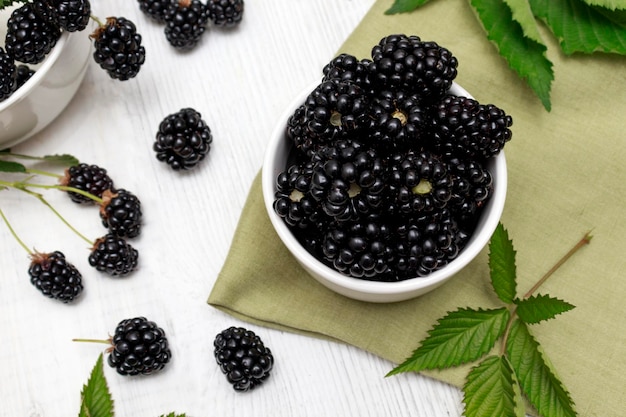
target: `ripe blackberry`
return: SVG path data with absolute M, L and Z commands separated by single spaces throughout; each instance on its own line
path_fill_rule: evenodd
M 23 85 L 35 74 L 36 70 L 35 70 L 24 64 L 17 65 L 17 70 L 15 75 L 16 81 L 16 89 L 21 87 Z
M 199 0 L 176 0 L 166 9 L 164 18 L 166 23 L 165 30 L 165 36 L 168 42 L 174 47 L 181 50 L 190 50 L 196 46 L 206 29 L 209 19 L 209 13 L 206 5 Z
M 101 68 L 105 70 L 111 78 L 123 81 L 130 79 L 136 76 L 141 68 L 145 61 L 145 48 L 141 45 L 142 39 L 141 35 L 137 32 L 135 24 L 131 21 L 123 17 L 108 17 L 105 23 L 97 28 L 90 36 L 94 41 L 94 51 L 93 55 L 95 62 L 99 64 Z
M 91 5 L 89 0 L 45 0 L 53 8 L 56 21 L 59 26 L 65 31 L 70 32 L 82 31 L 86 28 L 89 22 L 91 13 Z
M 33 3 L 26 3 L 13 11 L 7 22 L 7 31 L 5 41 L 5 46 L 6 52 L 12 56 L 16 61 L 29 64 L 36 64 L 42 61 L 56 44 L 61 35 L 61 31 L 58 26 L 42 17 L 36 12 Z
M 153 20 L 160 23 L 165 23 L 165 12 L 167 8 L 172 2 L 172 0 L 138 0 L 140 10 Z
M 160 123 L 159 127 L 153 147 L 158 160 L 167 163 L 173 170 L 188 170 L 196 166 L 209 153 L 212 140 L 212 134 L 210 129 L 199 112 L 191 108 L 184 108 L 177 112 L 169 115 Z
M 8 98 L 16 89 L 16 76 L 17 68 L 13 59 L 12 56 L 5 52 L 1 46 L 0 48 L 0 102 Z
M 389 159 L 389 171 L 387 211 L 392 214 L 411 215 L 419 215 L 439 211 L 445 207 L 451 198 L 453 182 L 446 165 L 438 156 L 427 152 L 417 152 L 409 151 L 392 155 Z
M 368 140 L 376 144 L 377 148 L 390 151 L 401 149 L 418 149 L 424 145 L 424 138 L 428 132 L 428 110 L 421 104 L 418 94 L 407 94 L 402 91 L 385 90 L 378 93 L 373 100 L 370 112 L 370 116 L 372 120 L 371 131 L 368 135 Z
M 48 297 L 67 303 L 72 301 L 81 294 L 83 289 L 82 280 L 82 276 L 75 266 L 68 262 L 63 253 L 59 251 L 49 253 L 34 253 L 31 257 L 31 263 L 28 271 L 31 278 L 31 283 L 43 294 Z
M 143 316 L 130 319 L 126 319 L 119 322 L 111 339 L 112 346 L 107 360 L 108 364 L 120 374 L 125 376 L 144 375 L 152 374 L 163 369 L 172 357 L 165 331 L 154 322 L 148 320 Z
M 384 197 L 386 174 L 384 163 L 375 150 L 351 140 L 339 140 L 331 147 L 325 148 L 319 152 L 320 161 L 316 163 L 311 181 L 311 195 L 320 202 L 325 213 L 336 221 L 342 222 L 357 219 L 361 216 L 376 213 L 380 211 Z
M 362 59 L 360 60 L 353 55 L 345 53 L 341 53 L 324 66 L 322 70 L 323 74 L 322 81 L 348 81 L 358 85 L 361 89 L 367 93 L 371 93 L 372 87 L 370 84 L 369 73 L 368 67 L 372 62 L 368 59 Z
M 483 164 L 478 161 L 468 161 L 458 158 L 454 158 L 447 162 L 448 169 L 452 176 L 453 182 L 452 193 L 449 206 L 459 220 L 472 230 L 481 210 L 489 199 L 493 191 L 493 179 L 491 173 Z
M 306 106 L 301 104 L 288 119 L 286 129 L 286 135 L 288 139 L 294 146 L 297 150 L 304 154 L 307 154 L 314 150 L 317 145 L 323 142 L 322 140 L 318 140 L 311 130 L 309 129 Z
M 435 150 L 444 155 L 471 159 L 480 158 L 487 158 L 497 155 L 507 142 L 511 139 L 512 133 L 509 128 L 513 123 L 512 118 L 496 106 L 491 104 L 484 105 L 473 99 L 451 95 L 447 95 L 440 100 L 432 111 L 433 115 L 431 122 L 431 135 L 432 145 Z
M 100 207 L 100 215 L 103 225 L 108 228 L 110 233 L 119 237 L 134 238 L 140 234 L 141 228 L 142 213 L 140 200 L 132 193 L 124 189 L 114 190 L 106 190 L 102 196 L 103 201 Z
M 244 392 L 254 389 L 263 383 L 269 376 L 274 364 L 274 359 L 271 350 L 265 346 L 262 340 L 253 331 L 240 327 L 233 326 L 218 333 L 214 340 L 214 355 L 217 363 L 229 382 L 236 391 Z
M 409 36 L 402 34 L 394 34 L 381 39 L 379 43 L 372 48 L 372 64 L 370 68 L 373 81 L 384 88 L 389 89 L 401 90 L 410 93 L 417 93 L 425 99 L 435 98 L 444 94 L 450 87 L 457 74 L 458 61 L 449 50 L 433 42 L 426 42 L 415 36 Z
M 209 18 L 214 25 L 222 27 L 232 27 L 238 25 L 242 19 L 244 11 L 244 0 L 207 0 L 207 6 L 209 13 Z
M 86 192 L 101 198 L 105 190 L 113 190 L 114 186 L 113 180 L 110 178 L 105 169 L 93 164 L 80 163 L 66 169 L 64 175 L 59 182 L 62 185 L 78 189 Z M 95 204 L 94 200 L 77 192 L 69 191 L 68 195 L 72 201 L 78 204 Z
M 324 260 L 332 265 L 334 269 L 346 275 L 356 278 L 384 281 L 395 280 L 390 267 L 395 255 L 391 246 L 392 231 L 388 224 L 377 216 L 371 216 L 361 221 L 348 222 L 331 226 L 325 235 L 322 244 Z
M 126 276 L 136 269 L 138 261 L 138 251 L 125 241 L 125 240 L 110 233 L 95 241 L 88 258 L 89 264 L 98 270 L 112 276 Z

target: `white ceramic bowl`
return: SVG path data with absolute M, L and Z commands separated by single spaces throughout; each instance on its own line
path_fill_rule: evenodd
M 290 145 L 285 135 L 287 120 L 303 102 L 312 89 L 305 91 L 294 100 L 281 116 L 273 132 L 265 155 L 262 173 L 262 188 L 266 208 L 272 224 L 281 240 L 305 270 L 314 278 L 322 284 L 335 292 L 354 299 L 371 302 L 395 302 L 414 298 L 435 289 L 451 278 L 477 256 L 488 243 L 500 219 L 505 202 L 507 183 L 507 170 L 505 156 L 502 151 L 489 165 L 494 183 L 494 191 L 488 203 L 484 208 L 475 230 L 466 246 L 454 260 L 444 267 L 425 277 L 414 278 L 396 282 L 383 282 L 358 279 L 344 275 L 321 263 L 301 246 L 284 222 L 273 210 L 276 176 L 284 170 Z M 471 97 L 469 93 L 454 82 L 450 92 L 455 95 Z
M 4 149 L 17 144 L 29 138 L 39 132 L 55 119 L 65 108 L 75 94 L 85 75 L 90 58 L 91 48 L 88 29 L 84 31 L 70 33 L 64 32 L 44 61 L 36 66 L 32 66 L 37 72 L 22 86 L 8 98 L 0 103 L 0 149 Z M 11 12 L 16 6 L 0 10 L 0 45 L 4 46 L 4 41 L 6 33 L 6 24 Z

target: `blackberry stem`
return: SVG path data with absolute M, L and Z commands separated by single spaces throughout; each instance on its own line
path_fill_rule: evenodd
M 99 204 L 103 204 L 103 199 L 96 196 L 83 190 L 74 187 L 61 185 L 39 184 L 20 181 L 12 182 L 0 180 L 0 185 L 2 185 L 16 189 L 25 190 L 29 187 L 35 188 L 50 189 L 55 189 L 68 192 L 73 192 L 84 196 L 94 201 Z
M 79 338 L 75 338 L 71 341 L 78 342 L 95 343 L 106 344 L 110 345 L 111 343 L 111 339 L 99 339 Z
M 15 231 L 6 217 L 1 208 L 0 210 L 0 215 L 7 226 L 9 230 L 12 235 L 21 246 L 26 250 L 29 255 L 33 255 L 35 253 L 27 247 L 25 243 L 21 240 Z

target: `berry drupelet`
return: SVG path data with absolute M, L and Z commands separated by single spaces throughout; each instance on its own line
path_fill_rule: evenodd
M 215 26 L 224 27 L 233 27 L 237 25 L 242 21 L 244 10 L 244 0 L 207 0 L 207 6 L 210 20 Z
M 133 78 L 137 75 L 145 61 L 145 48 L 141 45 L 142 37 L 137 31 L 135 24 L 131 21 L 123 17 L 108 17 L 105 23 L 97 28 L 90 36 L 93 40 L 95 49 L 93 55 L 95 62 L 99 64 L 101 68 L 105 70 L 111 78 L 123 81 Z
M 107 173 L 106 169 L 100 167 L 92 164 L 81 163 L 73 166 L 66 169 L 64 175 L 59 181 L 60 185 L 71 187 L 88 193 L 96 197 L 101 198 L 105 190 L 114 190 L 114 185 L 113 181 Z M 68 191 L 68 195 L 72 201 L 78 204 L 95 204 L 94 200 L 86 196 L 73 191 Z
M 8 98 L 13 93 L 16 88 L 16 77 L 17 69 L 13 57 L 4 51 L 4 49 L 0 46 L 0 102 Z
M 100 206 L 100 215 L 103 225 L 108 228 L 110 233 L 116 236 L 121 237 L 133 238 L 139 235 L 141 230 L 142 217 L 141 202 L 134 194 L 124 189 L 120 189 L 115 191 L 109 190 L 105 191 L 102 196 L 102 202 Z
M 107 360 L 108 364 L 120 374 L 125 376 L 144 375 L 152 374 L 163 369 L 172 357 L 165 331 L 154 322 L 147 320 L 144 316 L 120 321 L 116 328 L 111 341 L 112 346 Z
M 191 108 L 184 108 L 177 112 L 169 115 L 162 120 L 159 126 L 153 146 L 157 159 L 168 164 L 174 170 L 188 170 L 195 167 L 198 163 L 204 159 L 211 149 L 212 137 L 211 131 L 199 112 Z
M 68 262 L 63 253 L 59 251 L 49 253 L 35 253 L 31 255 L 31 263 L 28 272 L 30 276 L 32 284 L 45 296 L 67 303 L 72 301 L 81 294 L 83 289 L 82 280 L 82 276 L 75 266 Z
M 207 7 L 204 3 L 199 0 L 174 0 L 165 11 L 164 17 L 166 25 L 164 30 L 167 41 L 174 47 L 181 50 L 189 50 L 194 48 L 198 43 L 206 29 L 209 19 L 209 15 Z
M 89 264 L 98 270 L 112 276 L 118 276 L 122 277 L 128 275 L 136 269 L 138 261 L 138 251 L 129 244 L 122 238 L 109 233 L 95 241 L 88 258 Z
M 16 89 L 21 87 L 23 85 L 35 74 L 36 70 L 35 70 L 24 64 L 19 64 L 17 68 L 15 76 L 16 80 Z
M 269 376 L 274 364 L 274 359 L 271 350 L 265 346 L 262 340 L 253 331 L 240 327 L 230 327 L 217 334 L 214 340 L 214 355 L 217 363 L 229 382 L 236 391 L 243 392 L 251 390 L 262 384 Z

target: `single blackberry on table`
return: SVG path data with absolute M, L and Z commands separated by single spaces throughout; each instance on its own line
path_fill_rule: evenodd
M 459 220 L 470 228 L 474 227 L 481 210 L 493 193 L 493 178 L 488 168 L 481 162 L 474 160 L 465 160 L 457 158 L 452 158 L 447 163 L 448 169 L 452 176 L 453 182 L 452 192 L 449 206 Z
M 322 243 L 322 250 L 325 261 L 332 265 L 334 269 L 346 275 L 356 278 L 381 281 L 393 281 L 395 278 L 391 268 L 394 257 L 392 241 L 392 229 L 381 217 L 376 215 L 358 221 L 332 225 L 324 236 Z
M 244 0 L 207 0 L 207 6 L 209 14 L 209 18 L 214 25 L 222 27 L 233 27 L 237 25 L 242 21 L 244 10 Z
M 72 301 L 81 294 L 83 289 L 82 280 L 82 276 L 75 266 L 68 262 L 62 252 L 58 251 L 50 253 L 41 253 L 37 252 L 31 255 L 31 263 L 28 272 L 30 276 L 32 284 L 43 294 L 48 297 L 67 303 Z
M 371 63 L 371 59 L 358 59 L 353 55 L 346 53 L 342 53 L 335 57 L 323 67 L 322 72 L 323 74 L 322 81 L 349 81 L 359 86 L 364 91 L 369 94 L 373 87 L 370 85 L 369 72 L 368 68 Z
M 7 99 L 16 90 L 16 76 L 17 68 L 12 56 L 5 52 L 1 46 L 0 49 L 0 101 Z
M 374 149 L 351 140 L 339 140 L 332 146 L 325 148 L 318 153 L 320 160 L 316 163 L 311 181 L 311 194 L 315 200 L 319 201 L 325 213 L 336 221 L 347 221 L 357 219 L 361 216 L 378 213 L 383 205 L 386 180 L 386 171 L 383 160 Z
M 90 36 L 93 40 L 95 49 L 93 55 L 95 62 L 99 64 L 102 69 L 104 69 L 111 78 L 123 81 L 133 78 L 137 75 L 145 61 L 146 54 L 145 49 L 141 44 L 142 38 L 133 22 L 123 17 L 108 17 L 105 23 L 97 28 Z
M 101 198 L 105 190 L 113 190 L 114 184 L 112 180 L 105 169 L 93 164 L 80 163 L 66 169 L 64 175 L 59 181 L 60 185 L 71 187 L 88 193 L 96 197 Z M 95 204 L 94 200 L 86 196 L 73 191 L 68 191 L 68 195 L 72 201 L 78 204 Z
M 212 137 L 211 131 L 199 112 L 191 108 L 184 108 L 177 112 L 169 115 L 162 120 L 159 127 L 153 147 L 158 160 L 167 163 L 173 170 L 188 170 L 195 167 L 198 163 L 204 159 L 211 149 Z
M 177 0 L 138 0 L 140 10 L 144 13 L 149 17 L 157 22 L 161 23 L 165 23 L 165 12 L 171 3 Z
M 457 74 L 458 61 L 449 50 L 433 42 L 422 41 L 419 37 L 400 34 L 394 34 L 381 39 L 379 43 L 372 48 L 372 63 L 369 67 L 371 73 L 372 81 L 383 88 L 399 90 L 411 93 L 418 93 L 426 100 L 439 97 L 445 93 L 450 87 Z
M 217 363 L 229 382 L 236 391 L 244 392 L 254 389 L 263 383 L 269 376 L 274 364 L 274 358 L 271 351 L 253 331 L 240 327 L 233 326 L 226 329 L 217 334 L 214 340 L 214 355 Z
M 172 357 L 165 331 L 154 322 L 142 317 L 137 317 L 120 321 L 116 328 L 111 341 L 112 346 L 107 360 L 108 364 L 120 374 L 125 376 L 144 375 L 152 374 L 163 369 Z
M 36 64 L 42 62 L 55 45 L 61 35 L 61 31 L 58 26 L 42 17 L 36 11 L 33 3 L 26 3 L 13 11 L 7 22 L 7 31 L 5 39 L 5 46 L 6 52 L 12 56 L 15 61 L 30 64 Z
M 441 154 L 452 157 L 457 156 L 462 158 L 471 159 L 475 158 L 484 159 L 497 155 L 500 151 L 511 138 L 512 133 L 509 128 L 513 122 L 512 118 L 501 109 L 491 104 L 484 105 L 473 99 L 454 95 L 446 95 L 436 105 L 432 111 L 431 126 L 431 140 L 433 149 Z
M 386 209 L 389 214 L 409 215 L 414 216 L 439 211 L 446 207 L 451 198 L 453 185 L 452 176 L 448 173 L 447 166 L 437 155 L 427 152 L 406 151 L 392 155 L 389 159 L 389 177 L 387 194 Z
M 181 50 L 189 50 L 195 47 L 201 38 L 206 29 L 209 19 L 209 15 L 207 7 L 204 3 L 199 0 L 175 0 L 165 11 L 164 17 L 166 25 L 164 30 L 167 41 L 174 47 Z
M 142 213 L 140 200 L 132 193 L 124 189 L 106 190 L 102 196 L 102 202 L 100 208 L 100 215 L 103 225 L 108 228 L 110 233 L 116 236 L 121 237 L 133 238 L 139 235 L 141 230 Z
M 15 76 L 16 80 L 16 89 L 21 87 L 23 85 L 34 75 L 36 71 L 27 65 L 23 64 L 19 64 L 17 68 Z
M 138 251 L 129 244 L 122 238 L 109 233 L 95 241 L 88 258 L 89 264 L 98 270 L 112 276 L 118 276 L 122 277 L 128 275 L 136 269 L 138 261 Z
M 53 10 L 55 22 L 65 31 L 70 32 L 82 31 L 86 28 L 89 22 L 91 14 L 91 5 L 89 0 L 44 0 L 50 7 Z

